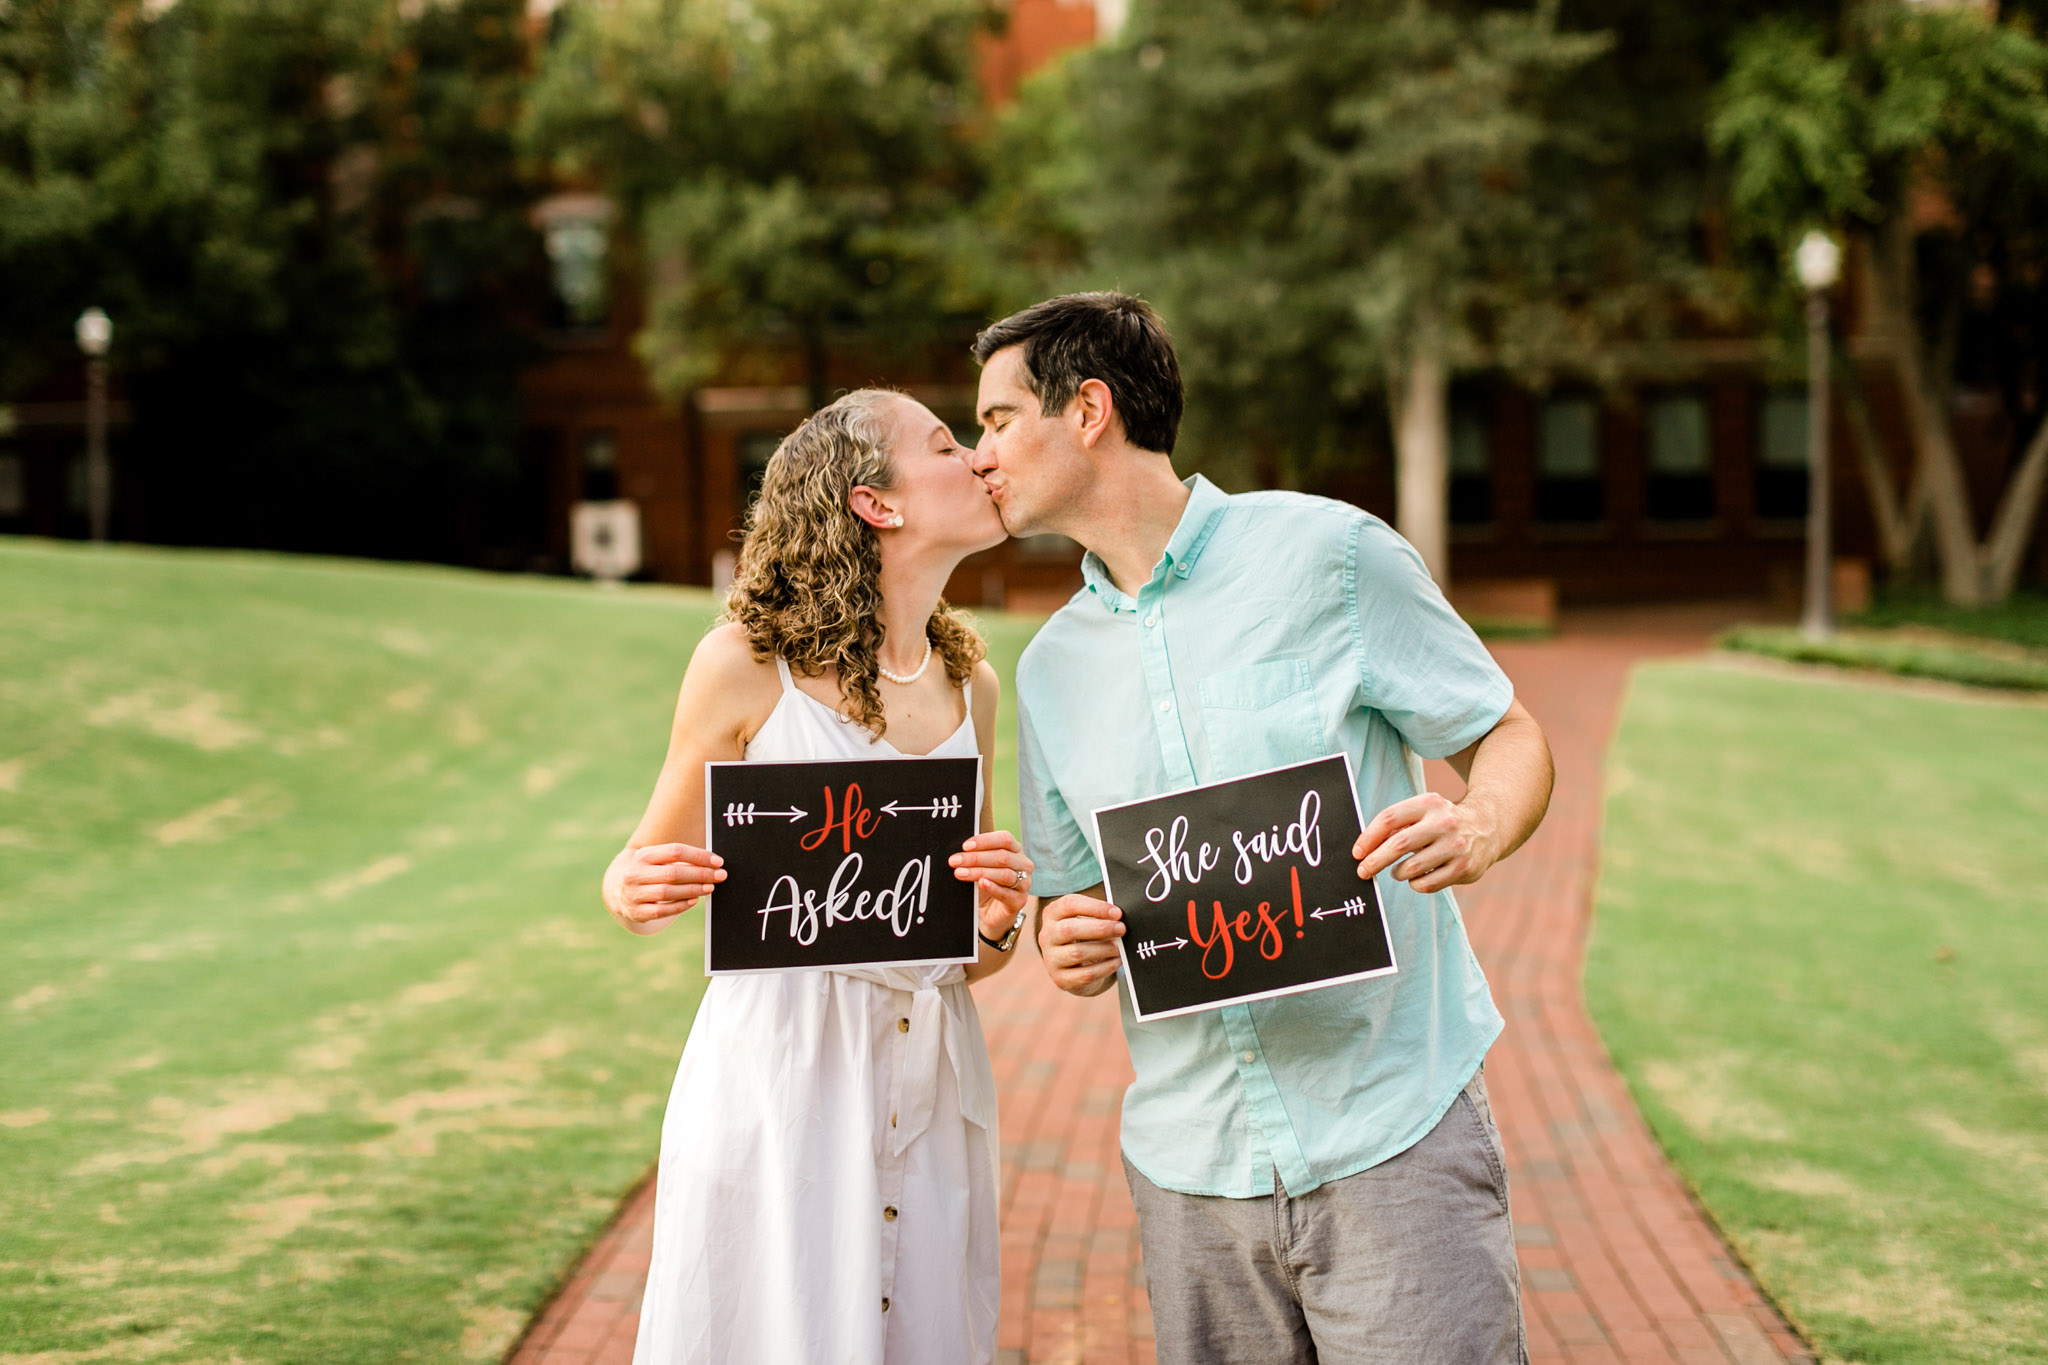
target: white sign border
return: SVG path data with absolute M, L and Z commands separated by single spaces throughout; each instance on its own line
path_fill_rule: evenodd
M 1391 932 L 1386 919 L 1386 899 L 1375 882 L 1371 884 L 1391 964 L 1381 968 L 1161 1011 L 1146 1012 L 1139 1002 L 1127 948 L 1128 933 L 1117 940 L 1121 974 L 1137 1022 L 1145 1023 L 1192 1014 L 1397 974 L 1399 967 Z M 1335 757 L 1344 764 L 1347 790 L 1359 828 L 1365 828 L 1349 752 L 1340 751 L 1311 759 L 1100 807 L 1090 813 L 1095 833 L 1095 846 L 1102 869 L 1105 900 L 1120 906 L 1110 882 L 1110 867 L 1099 822 L 1102 814 L 1174 796 L 1179 796 L 1324 763 Z
M 707 978 L 823 971 L 854 971 L 950 965 L 971 965 L 979 960 L 980 941 L 978 911 L 969 918 L 970 955 L 957 958 L 925 958 L 888 962 L 860 962 L 819 964 L 807 966 L 714 969 L 711 965 L 711 915 L 715 907 L 716 891 L 703 898 L 704 923 L 703 944 L 704 973 Z M 908 763 L 958 761 L 970 757 L 965 755 L 906 754 L 895 757 L 757 761 L 737 760 L 711 761 L 704 763 L 706 851 L 715 852 L 716 810 L 711 797 L 713 769 L 723 768 L 757 768 L 810 766 L 827 763 Z M 976 766 L 976 798 L 978 803 L 982 778 L 980 754 L 972 756 Z M 981 811 L 977 803 L 972 817 L 978 828 Z M 942 869 L 948 873 L 954 871 L 948 863 Z

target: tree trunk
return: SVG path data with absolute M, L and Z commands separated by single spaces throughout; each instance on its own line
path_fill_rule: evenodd
M 1397 530 L 1412 544 L 1439 585 L 1448 589 L 1448 369 L 1441 332 L 1433 308 L 1420 309 L 1404 370 L 1391 388 L 1396 454 Z
M 2048 417 L 2043 418 L 2007 488 L 1983 551 L 1983 569 L 1986 597 L 1993 602 L 2004 601 L 2012 595 L 2048 486 Z
M 2048 419 L 2037 429 L 2001 497 L 1988 538 L 1979 546 L 1961 463 L 1945 413 L 1953 376 L 1933 366 L 1914 316 L 1911 231 L 1902 220 L 1881 227 L 1865 257 L 1868 292 L 1881 325 L 1891 338 L 1916 455 L 1915 486 L 1902 520 L 1900 547 L 1908 557 L 1919 532 L 1922 498 L 1932 517 L 1944 595 L 1953 604 L 1969 606 L 2006 600 L 2012 594 L 2048 490 Z M 1953 346 L 1943 345 L 1934 359 L 1953 362 Z M 1894 541 L 1886 535 L 1888 558 Z
M 1983 600 L 1984 581 L 1967 488 L 1940 394 L 1947 386 L 1939 375 L 1930 374 L 1924 340 L 1914 315 L 1910 227 L 1902 217 L 1883 225 L 1871 239 L 1864 266 L 1874 311 L 1891 340 L 1916 458 L 1916 475 L 1927 487 L 1945 599 L 1956 605 L 1975 606 Z
M 1877 532 L 1883 571 L 1888 581 L 1901 582 L 1910 572 L 1915 546 L 1927 514 L 1926 483 L 1916 475 L 1911 480 L 1902 510 L 1857 362 L 1838 341 L 1834 346 L 1835 371 L 1840 375 L 1840 390 Z

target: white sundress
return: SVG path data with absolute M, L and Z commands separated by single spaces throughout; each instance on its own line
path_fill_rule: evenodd
M 994 1357 L 999 1296 L 996 1089 L 976 1008 L 960 965 L 942 967 L 800 971 L 711 978 L 680 1061 L 662 1132 L 651 1264 L 638 1329 L 634 1365 L 987 1365 Z M 785 661 L 777 660 L 784 695 L 744 752 L 749 762 L 901 757 L 900 751 L 795 687 Z M 970 684 L 966 719 L 932 754 L 977 757 Z

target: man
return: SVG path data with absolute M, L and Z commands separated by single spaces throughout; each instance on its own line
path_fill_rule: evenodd
M 1063 533 L 1085 546 L 1084 588 L 1042 628 L 1017 667 L 1023 831 L 1043 903 L 1036 935 L 1047 970 L 1062 989 L 1086 997 L 1114 987 L 1121 912 L 1101 899 L 1103 873 L 1087 834 L 1093 809 L 1344 751 L 1355 763 L 1362 811 L 1377 812 L 1353 850 L 1361 879 L 1377 878 L 1400 970 L 1396 975 L 1140 1024 L 1123 992 L 1123 1022 L 1137 1077 L 1125 1096 L 1121 1150 L 1136 1205 L 1161 1363 L 1516 1362 L 1526 1358 L 1504 1169 L 1479 1067 L 1501 1024 L 1447 888 L 1475 881 L 1532 833 L 1547 806 L 1553 772 L 1546 740 L 1484 648 L 1448 606 L 1411 548 L 1379 520 L 1338 502 L 1278 491 L 1228 497 L 1203 478 L 1177 479 L 1170 462 L 1184 397 L 1171 341 L 1152 309 L 1130 296 L 1100 292 L 1051 299 L 995 324 L 978 337 L 980 443 L 972 458 L 1011 535 Z M 1447 758 L 1469 785 L 1457 803 L 1424 791 L 1415 755 Z

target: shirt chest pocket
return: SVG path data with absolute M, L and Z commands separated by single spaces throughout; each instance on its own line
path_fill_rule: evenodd
M 1201 679 L 1198 686 L 1211 769 L 1208 780 L 1220 780 L 1321 757 L 1327 749 L 1308 661 L 1300 658 L 1272 658 L 1215 673 Z

